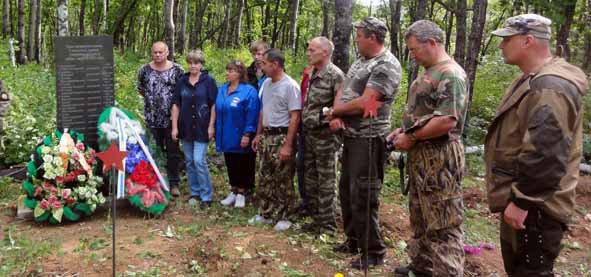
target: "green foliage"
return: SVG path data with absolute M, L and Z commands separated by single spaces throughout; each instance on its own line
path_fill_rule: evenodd
M 0 177 L 0 204 L 2 204 L 7 203 L 16 199 L 21 193 L 21 189 L 18 183 L 13 180 L 15 179 L 8 177 Z
M 36 64 L 19 65 L 15 69 L 10 65 L 7 55 L 0 55 L 0 77 L 10 94 L 12 101 L 6 116 L 4 133 L 0 137 L 0 165 L 7 165 L 20 163 L 27 160 L 38 140 L 55 127 L 56 122 L 55 111 L 56 104 L 55 91 L 55 80 L 49 70 Z M 0 52 L 7 53 L 7 42 L 0 41 Z

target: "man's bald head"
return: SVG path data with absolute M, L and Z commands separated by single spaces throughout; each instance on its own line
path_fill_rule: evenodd
M 160 41 L 153 43 L 151 51 L 152 61 L 157 64 L 161 64 L 166 62 L 168 57 L 169 51 L 167 44 L 161 41 Z
M 308 64 L 316 67 L 319 69 L 323 67 L 330 62 L 331 57 L 334 47 L 333 43 L 325 37 L 316 37 L 309 41 L 308 46 L 306 51 L 306 55 L 308 60 Z
M 162 49 L 166 51 L 169 51 L 168 45 L 164 42 L 162 41 L 158 41 L 154 43 L 153 42 L 152 49 L 153 51 L 155 48 Z
M 333 52 L 334 48 L 334 44 L 327 38 L 323 36 L 319 36 L 312 39 L 309 43 L 312 44 L 312 43 L 316 44 L 323 50 L 327 52 L 329 56 L 331 56 Z

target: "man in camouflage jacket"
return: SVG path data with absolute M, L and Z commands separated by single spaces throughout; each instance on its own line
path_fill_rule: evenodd
M 582 150 L 583 95 L 588 88 L 586 76 L 580 69 L 559 58 L 552 57 L 550 49 L 551 20 L 534 14 L 524 14 L 507 19 L 503 27 L 492 34 L 503 38 L 500 47 L 506 64 L 517 65 L 524 74 L 514 80 L 501 101 L 487 134 L 485 144 L 486 178 L 490 211 L 503 213 L 501 224 L 501 246 L 505 269 L 509 276 L 553 276 L 553 264 L 560 251 L 560 243 L 570 217 L 574 210 L 575 190 L 579 175 L 579 166 Z
M 411 264 L 407 267 L 400 267 L 394 272 L 398 275 L 406 276 L 412 271 L 415 276 L 463 276 L 464 261 L 462 224 L 463 220 L 463 206 L 461 183 L 464 173 L 464 149 L 461 140 L 467 107 L 467 77 L 463 69 L 446 53 L 443 44 L 443 32 L 434 22 L 422 20 L 412 24 L 404 34 L 411 58 L 426 69 L 411 85 L 403 117 L 403 127 L 395 130 L 388 138 L 398 150 L 408 151 L 408 165 L 410 193 L 409 198 L 410 221 L 414 239 L 410 242 L 409 253 Z
M 336 230 L 336 223 L 334 209 L 334 201 L 336 190 L 335 153 L 338 147 L 337 137 L 330 131 L 328 119 L 322 113 L 323 107 L 332 107 L 337 90 L 344 78 L 344 73 L 330 61 L 334 47 L 331 41 L 324 37 L 316 37 L 310 41 L 306 52 L 309 64 L 313 67 L 308 73 L 308 89 L 305 97 L 302 115 L 305 136 L 304 137 L 305 145 L 304 149 L 305 187 L 308 200 L 308 209 L 314 221 L 307 229 L 317 234 L 326 233 L 333 234 Z
M 382 264 L 385 251 L 385 246 L 380 234 L 378 213 L 379 199 L 384 173 L 384 164 L 387 156 L 385 150 L 385 138 L 390 129 L 391 106 L 399 89 L 401 77 L 401 68 L 399 62 L 384 46 L 384 39 L 387 32 L 387 26 L 377 18 L 369 17 L 353 25 L 357 28 L 355 38 L 361 57 L 354 62 L 347 73 L 345 82 L 338 91 L 332 115 L 337 118 L 331 120 L 331 129 L 344 129 L 344 144 L 342 160 L 342 172 L 339 184 L 339 195 L 345 232 L 348 241 L 335 247 L 334 251 L 353 253 L 363 250 L 363 257 L 352 262 L 352 267 L 359 268 Z M 375 118 L 363 117 L 366 104 L 371 99 L 376 99 L 384 103 L 377 111 Z

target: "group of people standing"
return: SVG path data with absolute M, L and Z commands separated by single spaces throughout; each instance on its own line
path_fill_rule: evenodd
M 400 87 L 402 70 L 398 60 L 384 46 L 388 29 L 382 21 L 372 16 L 355 23 L 355 41 L 359 55 L 346 74 L 330 62 L 334 46 L 326 37 L 317 37 L 309 41 L 306 53 L 309 66 L 304 70 L 300 85 L 285 73 L 285 58 L 279 49 L 269 49 L 264 42 L 257 41 L 250 47 L 255 61 L 247 68 L 241 61 L 231 61 L 226 67 L 226 81 L 220 88 L 204 68 L 205 59 L 200 51 L 191 51 L 187 56 L 189 72 L 184 74 L 181 66 L 165 59 L 168 53 L 165 43 L 157 42 L 152 48 L 152 62 L 142 67 L 138 75 L 138 89 L 144 97 L 146 121 L 158 143 L 167 154 L 167 170 L 173 196 L 179 196 L 178 164 L 180 157 L 178 139 L 182 142 L 192 199 L 207 207 L 212 202 L 212 187 L 205 157 L 209 140 L 215 138 L 216 150 L 224 154 L 232 192 L 220 203 L 244 208 L 246 196 L 252 195 L 255 185 L 255 161 L 259 160 L 256 194 L 258 213 L 248 222 L 270 224 L 280 231 L 290 228 L 296 214 L 298 197 L 293 182 L 296 169 L 296 153 L 303 162 L 303 195 L 312 223 L 302 226 L 302 230 L 318 234 L 334 234 L 337 228 L 334 204 L 337 195 L 335 153 L 343 146 L 338 192 L 346 241 L 334 246 L 335 252 L 363 255 L 352 261 L 352 267 L 360 269 L 382 264 L 387 250 L 380 233 L 378 212 L 388 144 L 408 154 L 410 224 L 414 235 L 409 246 L 410 265 L 395 269 L 395 275 L 407 276 L 464 276 L 463 230 L 464 209 L 461 185 L 465 164 L 462 136 L 469 102 L 467 76 L 463 68 L 450 57 L 443 46 L 444 34 L 440 27 L 428 20 L 419 20 L 408 27 L 404 36 L 410 55 L 424 70 L 411 85 L 402 117 L 402 126 L 393 129 L 391 125 L 392 106 Z M 511 276 L 552 276 L 554 261 L 560 251 L 560 241 L 574 207 L 574 189 L 577 183 L 582 139 L 582 96 L 587 89 L 587 79 L 579 69 L 550 54 L 551 21 L 538 15 L 528 14 L 509 18 L 503 27 L 492 34 L 504 38 L 500 45 L 506 63 L 519 66 L 523 73 L 507 90 L 487 135 L 485 157 L 487 168 L 486 177 L 491 211 L 504 213 L 501 222 L 501 247 L 507 273 Z M 378 108 L 368 116 L 367 105 Z

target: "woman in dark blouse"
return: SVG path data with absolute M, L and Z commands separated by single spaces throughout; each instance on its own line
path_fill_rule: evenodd
M 190 204 L 196 204 L 196 200 L 200 200 L 202 208 L 211 205 L 213 190 L 206 158 L 209 139 L 213 138 L 215 117 L 211 115 L 217 94 L 217 86 L 215 80 L 202 68 L 205 61 L 203 54 L 200 50 L 193 50 L 187 56 L 186 60 L 190 71 L 182 76 L 176 86 L 172 103 L 172 137 L 176 140 L 180 138 L 185 156 L 186 169 L 191 195 L 189 199 Z

